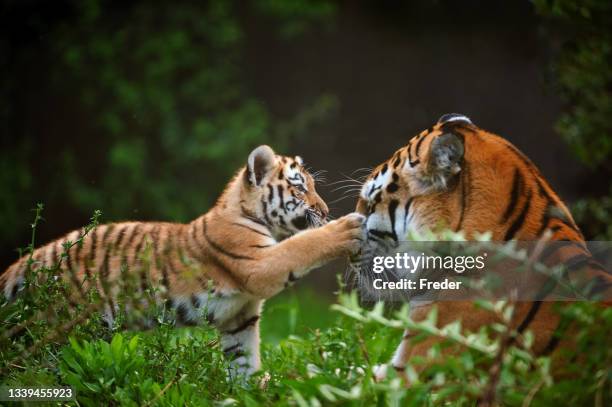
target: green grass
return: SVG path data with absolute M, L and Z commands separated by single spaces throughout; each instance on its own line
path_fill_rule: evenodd
M 510 302 L 479 303 L 480 312 L 494 312 L 500 321 L 477 332 L 464 332 L 458 320 L 444 327 L 437 326 L 435 309 L 425 321 L 411 321 L 406 305 L 401 310 L 386 309 L 381 302 L 371 309 L 362 307 L 355 294 L 342 294 L 336 300 L 321 296 L 303 283 L 266 302 L 261 322 L 263 371 L 244 381 L 227 381 L 227 363 L 220 350 L 218 332 L 210 327 L 177 329 L 166 323 L 147 331 L 109 331 L 101 322 L 99 314 L 86 312 L 90 304 L 79 304 L 77 311 L 67 304 L 63 289 L 69 288 L 64 280 L 38 279 L 34 273 L 26 282 L 31 289 L 11 304 L 0 304 L 0 320 L 4 329 L 0 338 L 0 384 L 14 387 L 71 385 L 76 391 L 78 405 L 88 406 L 111 405 L 139 406 L 222 405 L 296 405 L 301 406 L 340 405 L 362 406 L 381 405 L 475 405 L 484 401 L 506 405 L 610 405 L 612 401 L 612 345 L 609 334 L 612 330 L 612 308 L 595 303 L 579 302 L 563 308 L 563 320 L 571 321 L 577 345 L 567 357 L 566 377 L 559 379 L 551 375 L 551 358 L 533 353 L 528 334 L 504 347 L 501 340 L 515 334 L 511 324 L 513 306 Z M 386 380 L 376 384 L 371 373 L 374 365 L 388 361 L 399 342 L 406 327 L 416 334 L 412 341 L 417 342 L 433 337 L 440 339 L 425 356 L 410 359 L 406 371 L 412 382 L 409 388 L 404 387 L 392 368 Z M 99 296 L 93 289 L 91 303 L 99 305 Z M 81 316 L 85 316 L 77 325 L 69 325 Z M 41 216 L 38 209 L 32 230 Z M 19 333 L 10 337 L 3 334 L 10 331 Z
M 262 348 L 263 372 L 243 384 L 226 380 L 226 363 L 217 343 L 218 332 L 211 328 L 175 328 L 165 325 L 149 331 L 101 332 L 86 326 L 74 330 L 69 342 L 56 340 L 41 348 L 39 352 L 11 365 L 1 384 L 16 385 L 71 385 L 77 390 L 79 405 L 155 405 L 166 406 L 189 405 L 293 405 L 306 406 L 329 405 L 475 405 L 488 387 L 494 352 L 489 355 L 486 347 L 497 343 L 486 331 L 472 337 L 470 349 L 447 356 L 421 374 L 410 389 L 404 388 L 392 370 L 386 382 L 374 383 L 370 371 L 375 364 L 388 361 L 402 335 L 401 324 L 412 324 L 402 312 L 385 312 L 379 307 L 369 311 L 360 307 L 354 296 L 342 296 L 332 311 L 329 302 L 306 288 L 291 290 L 269 301 L 262 318 Z M 512 347 L 505 356 L 497 389 L 498 401 L 508 405 L 523 405 L 527 394 L 535 389 L 533 405 L 548 405 L 568 402 L 574 405 L 597 401 L 607 402 L 610 398 L 610 343 L 608 337 L 612 322 L 612 310 L 585 303 L 575 305 L 570 316 L 584 325 L 577 338 L 581 341 L 582 362 L 575 366 L 575 379 L 556 382 L 547 372 L 548 358 L 531 358 L 527 351 Z M 466 338 L 450 327 L 439 332 L 447 336 L 446 344 L 432 348 L 431 358 L 439 357 L 442 347 L 454 346 Z M 423 340 L 432 332 L 431 320 L 413 326 Z M 9 353 L 2 350 L 2 367 L 10 362 Z M 264 371 L 270 379 L 261 387 Z M 411 367 L 419 366 L 419 360 L 412 360 Z
M 263 343 L 272 344 L 277 344 L 291 336 L 301 336 L 318 330 L 324 330 L 334 325 L 337 315 L 329 309 L 333 301 L 326 297 L 315 293 L 311 287 L 305 287 L 304 289 L 292 288 L 269 300 L 265 304 L 261 322 L 261 335 Z

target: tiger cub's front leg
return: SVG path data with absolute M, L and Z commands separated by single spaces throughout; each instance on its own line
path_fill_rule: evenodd
M 252 295 L 261 299 L 266 299 L 272 297 L 297 280 L 304 276 L 312 269 L 344 255 L 349 255 L 358 251 L 363 239 L 363 224 L 365 217 L 356 213 L 352 213 L 318 228 L 305 230 L 281 242 L 261 251 L 262 256 L 260 260 L 240 270 L 244 289 Z
M 229 360 L 229 378 L 232 380 L 249 377 L 254 372 L 258 371 L 261 365 L 260 359 L 259 348 L 260 341 L 259 334 L 259 321 L 263 301 L 258 300 L 247 303 L 239 313 L 229 321 L 220 327 L 221 335 L 221 346 L 226 359 Z

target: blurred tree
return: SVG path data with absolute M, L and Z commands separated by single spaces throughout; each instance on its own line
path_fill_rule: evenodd
M 318 24 L 329 23 L 336 7 L 328 0 L 254 0 L 249 2 L 220 0 L 175 3 L 142 1 L 126 4 L 100 0 L 68 1 L 59 16 L 34 4 L 23 13 L 37 32 L 34 39 L 48 55 L 42 58 L 26 46 L 0 43 L 11 51 L 0 82 L 0 115 L 15 126 L 5 126 L 0 161 L 2 197 L 0 205 L 0 221 L 3 225 L 3 243 L 13 244 L 27 223 L 28 210 L 37 200 L 77 212 L 85 219 L 97 208 L 102 209 L 105 221 L 133 217 L 186 221 L 205 211 L 236 169 L 244 162 L 249 151 L 258 144 L 269 143 L 282 153 L 290 139 L 327 115 L 335 105 L 334 97 L 325 94 L 296 113 L 294 118 L 282 121 L 272 117 L 264 104 L 250 94 L 244 79 L 242 56 L 244 13 L 253 13 L 274 23 L 280 37 L 293 37 Z M 61 128 L 70 128 L 73 123 L 80 134 L 63 134 L 60 140 L 45 140 L 48 134 L 29 134 L 19 121 L 13 99 L 28 91 L 18 86 L 21 66 L 38 64 L 39 74 L 55 100 L 62 97 L 73 102 L 66 108 L 71 122 Z M 9 10 L 24 4 L 10 2 L 4 5 Z M 42 104 L 52 112 L 62 109 Z M 40 168 L 40 176 L 33 176 L 34 168 Z
M 577 2 L 570 0 L 534 0 L 538 12 L 549 19 L 555 25 L 555 32 L 560 35 L 562 43 L 561 51 L 553 69 L 561 92 L 567 103 L 567 111 L 559 120 L 557 130 L 568 142 L 580 159 L 592 168 L 604 165 L 610 168 L 612 164 L 612 123 L 609 118 L 612 112 L 612 99 L 610 91 L 612 86 L 612 3 L 607 0 L 589 0 Z
M 578 2 L 570 0 L 534 0 L 536 11 L 547 19 L 551 33 L 560 40 L 560 50 L 552 69 L 557 87 L 566 102 L 566 110 L 557 123 L 556 129 L 568 143 L 578 158 L 590 167 L 595 175 L 604 183 L 596 194 L 604 197 L 584 198 L 576 204 L 574 210 L 587 238 L 612 239 L 612 206 L 610 202 L 612 195 L 610 180 L 612 176 L 612 111 L 612 30 L 612 3 L 608 0 L 587 0 Z

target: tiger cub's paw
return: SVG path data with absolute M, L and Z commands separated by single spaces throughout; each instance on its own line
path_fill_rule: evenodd
M 343 254 L 352 255 L 357 253 L 360 249 L 365 236 L 365 232 L 364 223 L 366 218 L 362 215 L 357 213 L 351 213 L 331 222 L 327 225 L 332 231 L 332 239 L 340 245 L 340 250 Z

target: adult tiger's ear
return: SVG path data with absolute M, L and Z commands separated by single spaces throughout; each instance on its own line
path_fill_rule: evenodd
M 247 168 L 245 173 L 245 177 L 251 185 L 261 185 L 262 181 L 269 175 L 274 168 L 276 163 L 276 156 L 272 148 L 266 145 L 261 145 L 253 150 L 248 157 L 247 164 Z
M 429 150 L 426 168 L 422 177 L 425 182 L 430 184 L 429 187 L 438 190 L 445 189 L 450 182 L 462 169 L 464 154 L 464 141 L 462 136 L 452 133 L 444 133 L 434 139 L 431 143 Z

